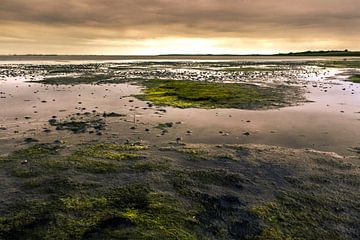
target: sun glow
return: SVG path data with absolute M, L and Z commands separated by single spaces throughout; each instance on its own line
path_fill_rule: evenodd
M 169 38 L 165 39 L 147 40 L 142 43 L 144 50 L 144 54 L 152 55 L 159 54 L 203 54 L 212 53 L 219 54 L 224 52 L 224 49 L 220 46 L 219 41 L 215 40 L 196 38 Z

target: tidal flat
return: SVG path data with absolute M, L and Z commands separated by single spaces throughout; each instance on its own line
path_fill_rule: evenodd
M 360 227 L 360 130 L 360 85 L 358 81 L 360 71 L 358 58 L 291 59 L 278 57 L 268 59 L 204 60 L 192 59 L 184 60 L 60 61 L 20 61 L 0 62 L 0 176 L 1 182 L 0 239 L 263 239 L 360 239 Z

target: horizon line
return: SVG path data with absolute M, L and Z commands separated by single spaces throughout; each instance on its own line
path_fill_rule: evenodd
M 194 53 L 185 53 L 181 54 L 177 53 L 155 54 L 95 54 L 60 54 L 56 53 L 46 54 L 39 53 L 39 54 L 35 53 L 13 54 L 0 54 L 1 57 L 53 57 L 60 56 L 58 57 L 65 56 L 78 56 L 111 57 L 157 57 L 180 56 L 205 56 L 203 57 L 210 56 L 227 56 L 231 57 L 242 56 L 285 56 L 283 55 L 291 56 L 295 56 L 310 55 L 314 56 L 319 55 L 330 55 L 334 54 L 339 56 L 353 55 L 360 56 L 360 50 L 350 50 L 344 49 L 346 50 L 312 50 L 296 52 L 292 52 L 268 53 L 267 54 L 261 53 L 239 54 L 214 54 L 210 53 L 206 54 Z

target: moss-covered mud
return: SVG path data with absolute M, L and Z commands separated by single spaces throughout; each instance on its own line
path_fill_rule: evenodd
M 283 71 L 287 69 L 285 68 L 279 68 L 282 66 L 280 65 L 277 67 L 244 67 L 246 66 L 238 67 L 232 67 L 220 69 L 220 71 L 237 72 L 266 72 Z
M 165 80 L 149 80 L 141 83 L 146 87 L 143 95 L 136 95 L 136 97 L 142 100 L 150 101 L 157 105 L 164 106 L 170 106 L 182 108 L 227 108 L 250 109 L 256 109 L 271 108 L 287 106 L 296 104 L 304 100 L 301 93 L 300 88 L 283 86 L 269 87 L 263 87 L 255 85 L 234 83 L 216 83 L 189 81 Z
M 85 74 L 81 76 L 70 76 L 50 77 L 46 77 L 45 79 L 37 81 L 30 81 L 40 83 L 51 85 L 67 85 L 88 84 L 100 84 L 113 83 L 115 84 L 128 82 L 127 80 L 119 79 L 115 79 L 114 76 L 110 75 L 91 75 Z
M 50 77 L 36 82 L 45 84 L 56 85 L 96 84 L 115 83 L 113 84 L 129 82 L 146 87 L 143 94 L 135 95 L 138 99 L 148 101 L 160 106 L 171 106 L 181 108 L 227 108 L 250 109 L 261 109 L 276 108 L 295 105 L 305 101 L 302 90 L 298 87 L 282 85 L 264 86 L 242 83 L 220 83 L 184 80 L 180 81 L 176 80 L 165 80 L 155 79 L 151 80 L 137 79 L 123 79 L 111 78 L 111 76 L 99 75 L 98 76 L 62 77 Z M 255 71 L 255 68 L 251 70 L 247 68 L 247 71 Z
M 357 75 L 353 75 L 349 77 L 348 81 L 350 81 L 354 83 L 360 83 L 360 74 L 355 74 Z
M 59 144 L 38 144 L 2 157 L 0 175 L 2 182 L 0 213 L 0 239 L 7 239 L 358 239 L 360 235 L 360 195 L 359 191 L 360 181 L 358 159 L 345 159 L 325 153 L 265 146 L 249 145 L 188 145 L 178 144 L 166 146 L 146 146 L 139 144 L 97 143 L 92 145 L 70 146 Z
M 360 68 L 360 61 L 356 60 L 345 60 L 341 61 L 337 60 L 338 61 L 322 61 L 316 62 L 316 65 L 323 67 L 340 68 Z

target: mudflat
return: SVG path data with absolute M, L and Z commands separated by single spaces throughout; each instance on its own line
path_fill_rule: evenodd
M 182 239 L 356 239 L 360 238 L 359 143 L 360 105 L 359 62 L 358 58 L 340 59 L 328 58 L 314 59 L 273 57 L 265 59 L 156 59 L 116 60 L 80 59 L 63 62 L 54 59 L 0 62 L 0 175 L 1 181 L 0 238 L 9 239 Z

